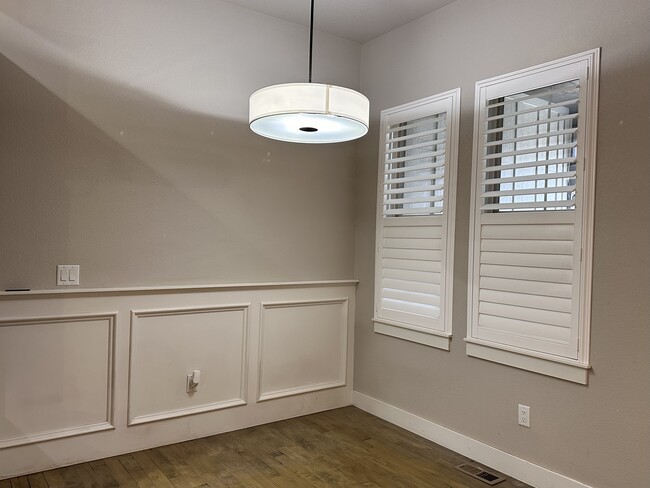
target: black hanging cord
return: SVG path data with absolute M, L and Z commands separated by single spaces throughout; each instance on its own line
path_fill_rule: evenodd
M 313 42 L 314 20 L 314 0 L 311 0 L 311 7 L 310 30 L 310 35 L 309 58 L 309 83 L 313 82 L 312 81 L 312 64 Z

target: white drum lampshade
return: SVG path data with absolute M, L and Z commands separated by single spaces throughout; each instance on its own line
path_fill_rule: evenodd
M 369 112 L 369 101 L 365 96 L 353 90 L 339 86 L 315 83 L 288 83 L 265 87 L 253 93 L 250 98 L 249 109 L 249 123 L 252 130 L 262 136 L 283 141 L 303 143 L 335 143 L 356 139 L 366 134 L 368 130 Z

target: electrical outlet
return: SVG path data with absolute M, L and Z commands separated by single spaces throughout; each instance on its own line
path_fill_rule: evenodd
M 197 384 L 193 382 L 193 376 L 192 374 L 188 374 L 186 378 L 186 392 L 189 393 L 193 393 L 197 391 L 198 390 L 198 386 Z
M 199 384 L 201 375 L 201 370 L 194 370 L 192 373 L 187 375 L 186 380 L 186 393 L 192 393 L 198 391 Z
M 518 424 L 525 427 L 530 427 L 530 408 L 529 406 L 518 404 Z

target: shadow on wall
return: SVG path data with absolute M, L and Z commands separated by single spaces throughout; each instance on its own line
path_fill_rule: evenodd
M 0 239 L 0 288 L 23 287 L 34 289 L 54 288 L 55 264 L 81 264 L 81 287 L 93 287 L 351 278 L 353 271 L 354 223 L 352 198 L 354 143 L 331 146 L 292 145 L 263 139 L 253 134 L 245 124 L 185 111 L 149 94 L 64 67 L 45 57 L 27 59 L 28 63 L 67 81 L 65 93 L 55 94 L 7 58 L 0 55 L 0 100 L 4 101 L 0 118 Z

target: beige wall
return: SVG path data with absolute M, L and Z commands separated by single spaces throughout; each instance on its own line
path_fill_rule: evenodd
M 54 288 L 55 264 L 80 264 L 82 287 L 91 287 L 316 279 L 359 278 L 355 359 L 355 389 L 530 461 L 598 487 L 635 488 L 647 485 L 647 466 L 650 462 L 650 309 L 649 233 L 650 129 L 650 4 L 645 0 L 489 0 L 462 0 L 363 46 L 317 33 L 314 79 L 358 88 L 361 60 L 362 88 L 372 101 L 373 130 L 361 143 L 322 147 L 289 145 L 258 138 L 246 126 L 247 95 L 266 84 L 305 79 L 307 28 L 249 12 L 217 0 L 178 2 L 2 0 L 0 8 L 0 287 Z M 599 127 L 591 375 L 586 387 L 466 357 L 464 349 L 473 95 L 475 81 L 599 46 L 603 47 Z M 454 335 L 450 353 L 374 334 L 371 325 L 378 111 L 459 86 L 463 88 L 457 209 Z M 531 405 L 532 429 L 519 428 L 515 422 L 516 403 Z
M 274 142 L 252 134 L 247 125 L 248 95 L 267 84 L 307 80 L 308 27 L 285 22 L 216 0 L 177 1 L 16 1 L 2 0 L 0 8 L 0 288 L 55 289 L 56 264 L 80 264 L 82 287 L 105 287 L 353 278 L 354 220 L 353 171 L 356 147 L 354 143 L 318 147 Z M 314 80 L 359 88 L 360 45 L 317 32 L 315 37 Z
M 358 280 L 354 389 L 524 459 L 599 488 L 639 488 L 647 485 L 650 460 L 650 259 L 650 31 L 650 4 L 645 0 L 545 0 L 461 0 L 363 46 L 362 57 L 362 90 L 371 99 L 373 132 L 360 145 L 361 160 L 357 168 L 357 222 L 355 267 Z M 465 356 L 468 236 L 474 85 L 476 81 L 597 47 L 602 47 L 599 119 L 591 364 L 593 368 L 587 387 Z M 457 87 L 462 88 L 456 233 L 453 337 L 450 353 L 376 334 L 372 330 L 373 251 L 378 134 L 376 130 L 380 110 Z M 516 425 L 517 403 L 531 406 L 531 429 Z

